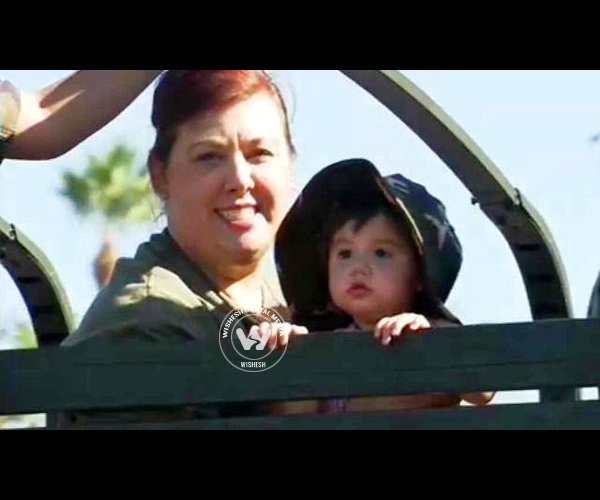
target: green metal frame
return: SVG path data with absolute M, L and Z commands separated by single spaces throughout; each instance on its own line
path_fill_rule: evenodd
M 491 407 L 412 412 L 384 415 L 358 415 L 286 417 L 264 416 L 259 418 L 241 417 L 226 419 L 211 417 L 188 422 L 194 417 L 176 410 L 190 405 L 321 399 L 335 397 L 351 397 L 433 393 L 463 393 L 484 390 L 520 390 L 556 387 L 562 388 L 594 386 L 600 384 L 600 320 L 550 320 L 509 325 L 491 325 L 441 329 L 437 335 L 405 336 L 387 348 L 376 345 L 370 335 L 361 332 L 335 335 L 317 333 L 297 339 L 275 369 L 260 373 L 248 374 L 231 368 L 218 349 L 210 348 L 211 342 L 192 342 L 174 345 L 128 343 L 125 338 L 120 346 L 98 343 L 67 348 L 48 347 L 42 350 L 0 352 L 0 414 L 14 414 L 71 411 L 75 417 L 64 425 L 83 428 L 108 426 L 127 428 L 130 421 L 134 427 L 263 428 L 368 427 L 399 428 L 600 428 L 600 401 L 518 405 L 513 409 Z
M 373 349 L 372 339 L 362 333 L 337 336 L 315 334 L 296 341 L 276 370 L 250 376 L 232 369 L 218 354 L 199 343 L 174 346 L 103 346 L 97 343 L 70 348 L 47 347 L 40 351 L 0 351 L 0 414 L 99 410 L 117 415 L 143 410 L 130 424 L 98 420 L 94 416 L 72 421 L 50 418 L 49 427 L 67 425 L 82 428 L 505 428 L 600 428 L 600 402 L 571 402 L 574 388 L 600 385 L 600 320 L 567 320 L 505 325 L 472 326 L 441 331 L 439 335 L 405 337 L 391 349 Z M 439 156 L 471 192 L 476 202 L 503 234 L 517 260 L 526 288 L 534 320 L 573 316 L 567 282 L 557 248 L 544 221 L 460 127 L 415 85 L 394 70 L 341 70 L 393 112 Z M 512 390 L 541 389 L 542 404 L 421 411 L 401 413 L 290 417 L 271 416 L 144 422 L 144 411 L 207 403 L 252 402 L 445 392 L 463 393 L 479 390 Z M 8 270 L 27 304 L 41 345 L 57 344 L 72 330 L 72 315 L 66 296 L 53 268 L 38 248 L 17 229 L 0 218 L 0 261 Z M 219 384 L 205 383 L 217 379 Z
M 69 301 L 56 272 L 41 250 L 28 238 L 13 225 L 0 218 L 0 263 L 4 266 L 15 283 L 28 309 L 38 341 L 38 345 L 57 345 L 73 330 L 73 317 Z
M 400 412 L 315 415 L 310 417 L 296 416 L 277 417 L 273 416 L 231 418 L 164 422 L 83 424 L 70 429 L 111 430 L 298 430 L 596 430 L 600 429 L 600 404 L 596 401 L 581 403 L 522 404 L 518 405 L 494 406 L 482 408 L 462 408 L 419 410 Z
M 508 243 L 517 261 L 527 292 L 533 319 L 565 318 L 573 316 L 572 307 L 566 275 L 558 249 L 542 217 L 518 190 L 514 188 L 493 163 L 459 125 L 419 88 L 398 72 L 393 70 L 340 70 L 347 76 L 375 97 L 420 137 L 445 163 L 473 195 L 474 200 L 501 232 Z

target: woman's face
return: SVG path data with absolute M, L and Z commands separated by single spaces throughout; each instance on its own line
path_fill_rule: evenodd
M 292 154 L 286 141 L 283 113 L 277 101 L 268 92 L 260 92 L 243 101 L 221 110 L 195 117 L 179 126 L 167 166 L 153 159 L 151 167 L 154 188 L 166 204 L 169 230 L 174 238 L 192 260 L 210 273 L 218 273 L 236 266 L 251 266 L 259 262 L 273 242 L 277 230 L 287 210 L 292 190 Z

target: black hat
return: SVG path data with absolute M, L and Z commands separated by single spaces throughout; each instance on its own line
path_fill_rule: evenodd
M 336 163 L 326 168 L 313 177 L 304 189 L 285 218 L 277 235 L 275 253 L 282 290 L 294 314 L 294 321 L 301 322 L 312 329 L 314 318 L 332 314 L 335 309 L 330 302 L 326 271 L 321 264 L 320 250 L 326 216 L 337 207 L 346 205 L 377 202 L 386 203 L 407 223 L 424 268 L 424 295 L 429 306 L 438 317 L 456 321 L 443 304 L 449 295 L 458 275 L 462 262 L 462 248 L 454 229 L 448 220 L 443 203 L 429 193 L 425 187 L 406 178 L 399 174 L 383 177 L 372 163 L 363 159 L 352 159 Z M 323 326 L 323 321 L 319 322 L 318 329 L 331 329 L 342 325 L 347 318 Z

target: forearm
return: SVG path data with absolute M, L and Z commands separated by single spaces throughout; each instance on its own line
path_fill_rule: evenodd
M 268 414 L 281 416 L 282 415 L 305 414 L 314 414 L 318 413 L 319 406 L 317 401 L 291 401 L 287 402 L 271 402 L 266 404 L 266 410 Z
M 160 74 L 161 70 L 79 70 L 63 80 L 33 94 L 21 93 L 21 107 L 16 132 L 7 149 L 6 156 L 10 158 L 25 159 L 49 159 L 62 155 L 101 128 L 117 116 Z

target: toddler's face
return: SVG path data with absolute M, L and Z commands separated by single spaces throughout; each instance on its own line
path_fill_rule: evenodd
M 349 221 L 334 234 L 329 251 L 328 265 L 330 294 L 334 303 L 353 318 L 363 328 L 370 329 L 383 317 L 410 311 L 413 305 L 414 297 L 420 286 L 420 280 L 417 257 L 410 239 L 398 231 L 394 224 L 383 215 L 378 215 L 366 223 L 360 230 L 355 231 L 355 221 Z

